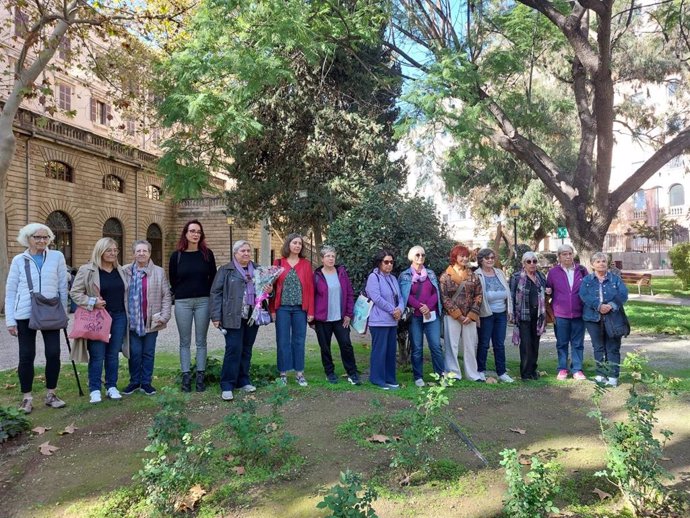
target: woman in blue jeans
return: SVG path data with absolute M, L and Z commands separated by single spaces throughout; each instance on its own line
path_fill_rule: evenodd
M 213 252 L 206 245 L 203 228 L 199 220 L 191 220 L 185 224 L 178 242 L 176 251 L 171 254 L 169 265 L 169 272 L 171 289 L 175 299 L 174 311 L 180 340 L 180 363 L 182 374 L 181 391 L 191 393 L 191 346 L 192 322 L 195 329 L 196 361 L 197 374 L 196 379 L 196 392 L 203 392 L 205 388 L 204 376 L 207 354 L 207 334 L 210 320 L 209 307 L 209 294 L 216 272 L 216 265 Z
M 437 277 L 432 270 L 424 266 L 425 258 L 425 249 L 420 246 L 413 246 L 408 253 L 408 258 L 412 265 L 398 276 L 403 305 L 412 308 L 414 312 L 411 318 L 409 329 L 412 368 L 416 386 L 421 388 L 425 385 L 423 378 L 423 336 L 426 336 L 434 371 L 439 376 L 444 375 L 445 363 L 440 343 L 441 323 L 441 297 Z
M 594 272 L 584 277 L 580 286 L 579 294 L 583 304 L 583 318 L 587 331 L 591 338 L 596 365 L 596 372 L 595 381 L 613 387 L 617 387 L 620 368 L 620 357 L 621 337 L 612 337 L 607 334 L 604 324 L 604 319 L 607 314 L 623 310 L 623 305 L 628 301 L 628 292 L 627 287 L 621 278 L 608 270 L 608 256 L 602 252 L 597 252 L 590 257 Z
M 80 268 L 74 281 L 70 294 L 71 298 L 76 304 L 89 310 L 98 309 L 106 309 L 112 319 L 109 342 L 89 340 L 85 344 L 83 339 L 75 339 L 74 351 L 81 350 L 85 345 L 88 350 L 88 371 L 90 398 L 90 403 L 101 403 L 101 378 L 104 368 L 106 395 L 111 400 L 121 400 L 121 395 L 117 388 L 119 360 L 119 354 L 121 350 L 125 357 L 129 357 L 127 302 L 128 283 L 124 270 L 118 263 L 118 245 L 113 239 L 105 237 L 97 241 L 91 256 L 91 261 Z
M 486 365 L 490 344 L 493 350 L 496 372 L 499 380 L 506 383 L 514 382 L 513 378 L 507 373 L 505 354 L 505 343 L 507 328 L 507 322 L 512 319 L 512 299 L 508 282 L 503 272 L 494 266 L 496 257 L 495 252 L 489 248 L 483 248 L 477 254 L 478 269 L 474 272 L 481 284 L 483 296 L 480 312 L 480 326 L 478 332 L 477 365 L 479 373 L 485 378 Z

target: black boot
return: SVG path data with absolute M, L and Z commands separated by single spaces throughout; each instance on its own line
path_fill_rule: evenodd
M 190 372 L 183 372 L 182 375 L 182 381 L 181 388 L 182 392 L 187 392 L 187 393 L 191 392 L 191 376 Z
M 204 371 L 197 371 L 196 382 L 196 391 L 199 392 L 204 392 L 206 388 L 204 381 Z

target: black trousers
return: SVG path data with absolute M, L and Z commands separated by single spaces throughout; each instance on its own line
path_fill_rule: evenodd
M 37 331 L 29 328 L 29 319 L 24 320 L 17 320 L 17 326 L 19 346 L 19 357 L 18 374 L 22 393 L 26 393 L 31 392 L 34 378 L 34 362 L 36 354 L 36 335 Z M 60 330 L 43 330 L 42 333 L 45 346 L 45 352 L 46 364 L 45 371 L 46 385 L 47 389 L 56 389 L 61 366 L 60 359 Z
M 343 327 L 343 320 L 329 322 L 323 322 L 319 321 L 315 322 L 315 329 L 321 353 L 322 362 L 326 375 L 335 374 L 335 368 L 331 353 L 331 339 L 334 334 L 340 349 L 340 353 L 343 365 L 348 375 L 351 376 L 357 375 L 357 368 L 350 336 L 350 329 Z
M 520 374 L 522 379 L 538 379 L 537 364 L 539 351 L 540 337 L 537 333 L 537 310 L 531 312 L 531 317 L 529 321 L 519 321 L 520 342 L 519 346 L 520 356 Z

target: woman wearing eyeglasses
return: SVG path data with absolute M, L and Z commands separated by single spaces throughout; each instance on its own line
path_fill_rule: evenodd
M 416 386 L 421 388 L 425 385 L 423 378 L 423 336 L 427 337 L 427 342 L 431 355 L 432 365 L 435 373 L 440 376 L 444 375 L 445 365 L 440 343 L 441 321 L 441 296 L 438 281 L 434 272 L 424 265 L 426 256 L 424 248 L 420 246 L 414 246 L 408 251 L 408 256 L 411 266 L 399 275 L 399 281 L 403 305 L 414 310 L 410 321 L 409 334 L 411 350 L 411 363 Z
M 28 415 L 33 409 L 32 389 L 34 377 L 34 363 L 36 352 L 36 337 L 37 331 L 28 327 L 32 312 L 30 291 L 27 274 L 28 270 L 32 283 L 34 292 L 39 293 L 49 298 L 59 297 L 64 310 L 67 306 L 67 270 L 63 254 L 56 250 L 49 250 L 48 247 L 54 238 L 53 232 L 45 225 L 38 223 L 32 223 L 20 229 L 17 240 L 20 244 L 27 247 L 25 251 L 13 258 L 6 282 L 6 297 L 5 301 L 6 323 L 9 334 L 18 338 L 19 362 L 17 370 L 23 395 L 23 399 L 19 409 Z M 42 330 L 46 362 L 45 375 L 47 391 L 44 404 L 52 408 L 62 408 L 66 404 L 55 394 L 60 370 L 60 330 Z
M 384 249 L 378 252 L 374 259 L 374 268 L 368 277 L 366 285 L 366 293 L 373 303 L 368 322 L 372 340 L 370 360 L 370 372 L 369 379 L 371 383 L 385 390 L 395 390 L 399 388 L 397 381 L 396 374 L 397 326 L 404 309 L 404 304 L 397 279 L 392 274 L 395 258 L 392 252 Z
M 490 345 L 492 344 L 496 371 L 499 380 L 506 383 L 513 383 L 513 379 L 507 372 L 505 354 L 505 343 L 508 320 L 512 319 L 512 299 L 508 282 L 503 272 L 494 266 L 496 257 L 495 252 L 489 248 L 485 248 L 478 251 L 476 256 L 478 267 L 475 273 L 481 284 L 483 296 L 480 314 L 480 325 L 478 333 L 477 366 L 480 373 L 485 376 L 487 358 Z
M 191 392 L 191 346 L 192 324 L 194 322 L 196 353 L 196 392 L 203 392 L 205 388 L 204 374 L 207 356 L 207 335 L 210 319 L 209 297 L 212 284 L 216 274 L 216 264 L 214 254 L 206 245 L 203 228 L 199 220 L 191 220 L 185 224 L 178 242 L 176 251 L 172 253 L 169 262 L 169 273 L 171 288 L 174 298 L 174 312 L 180 340 L 180 362 L 182 374 L 181 391 Z
M 519 344 L 520 356 L 520 373 L 522 381 L 537 380 L 539 376 L 537 366 L 540 338 L 545 329 L 546 321 L 546 313 L 545 296 L 547 292 L 545 276 L 538 269 L 538 260 L 535 252 L 525 252 L 522 258 L 522 269 L 514 274 L 511 279 L 510 286 L 514 310 L 513 320 L 514 324 L 512 341 L 515 346 Z
M 101 376 L 105 369 L 105 385 L 107 398 L 118 401 L 122 397 L 116 386 L 118 380 L 119 354 L 122 350 L 124 357 L 129 357 L 128 315 L 128 283 L 124 269 L 118 263 L 118 245 L 113 239 L 105 237 L 98 240 L 94 247 L 90 262 L 80 267 L 69 295 L 76 304 L 89 310 L 104 308 L 112 318 L 109 341 L 87 340 L 80 338 L 75 339 L 72 357 L 76 359 L 84 357 L 84 349 L 88 350 L 88 371 L 90 403 L 101 403 Z
M 443 306 L 446 313 L 445 322 L 446 329 L 445 340 L 445 364 L 447 373 L 451 373 L 458 379 L 462 378 L 458 360 L 458 354 L 461 346 L 463 353 L 463 361 L 465 374 L 468 380 L 482 382 L 486 379 L 478 370 L 476 357 L 478 340 L 477 327 L 483 297 L 481 283 L 469 266 L 470 262 L 470 252 L 468 248 L 462 245 L 457 245 L 450 251 L 450 264 L 440 279 L 440 287 Z

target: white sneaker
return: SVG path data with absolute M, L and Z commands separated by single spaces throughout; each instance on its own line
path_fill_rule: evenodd
M 514 381 L 515 380 L 511 377 L 510 377 L 508 373 L 505 373 L 500 376 L 497 378 L 501 381 L 507 383 L 513 383 Z
M 241 390 L 247 393 L 251 393 L 256 391 L 256 387 L 250 384 L 240 387 L 240 391 Z
M 607 386 L 616 387 L 618 386 L 618 379 L 613 377 L 609 377 L 607 382 L 606 383 Z
M 420 388 L 425 386 L 425 383 L 422 378 L 420 378 L 415 380 L 415 385 Z
M 599 375 L 598 375 L 594 377 L 594 381 L 597 383 L 606 384 L 608 380 L 607 379 L 606 377 Z
M 226 391 L 222 391 L 221 396 L 222 400 L 226 401 L 230 401 L 234 399 L 233 392 L 230 390 Z
M 99 403 L 102 401 L 101 394 L 100 390 L 95 390 L 90 392 L 90 403 L 94 404 Z
M 484 371 L 478 373 L 479 375 L 479 379 L 486 381 L 486 375 Z
M 122 397 L 120 393 L 116 387 L 109 387 L 111 388 L 107 389 L 106 394 L 107 398 L 108 398 L 112 400 L 118 400 L 122 399 Z

